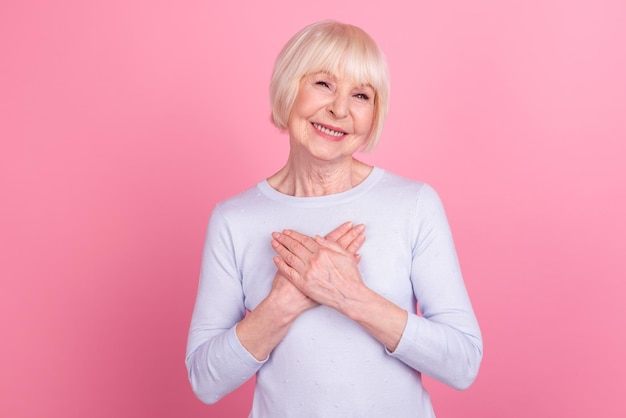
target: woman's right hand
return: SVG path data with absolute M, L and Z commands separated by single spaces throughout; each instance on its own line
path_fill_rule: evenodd
M 295 287 L 284 275 L 277 271 L 272 284 L 272 292 L 276 298 L 275 300 L 291 315 L 297 316 L 303 312 L 318 305 L 318 304 Z M 365 226 L 361 224 L 355 226 L 350 222 L 345 222 L 326 235 L 327 240 L 338 243 L 344 249 L 353 254 L 358 262 L 361 259 L 357 252 L 361 247 L 365 241 Z
M 365 241 L 365 225 L 361 224 L 355 226 L 350 222 L 346 222 L 329 233 L 325 238 L 330 241 L 338 243 L 341 247 L 354 255 L 358 262 L 360 260 L 360 256 L 357 252 L 361 247 Z
M 252 311 L 237 324 L 236 331 L 237 336 L 242 345 L 259 361 L 267 358 L 271 352 L 284 337 L 294 320 L 302 313 L 318 305 L 317 303 L 298 290 L 285 276 L 277 272 L 274 278 L 269 295 Z M 350 222 L 346 222 L 329 233 L 325 238 L 339 245 L 344 249 L 355 256 L 357 263 L 359 259 L 357 252 L 365 242 L 364 225 L 355 226 Z

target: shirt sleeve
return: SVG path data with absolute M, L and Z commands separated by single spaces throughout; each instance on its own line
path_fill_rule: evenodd
M 412 257 L 411 279 L 421 315 L 410 314 L 404 331 L 396 350 L 391 354 L 415 369 L 457 389 L 465 389 L 475 380 L 482 357 L 483 348 L 481 333 L 464 283 L 451 233 L 442 203 L 436 192 L 429 185 L 424 185 L 419 192 L 416 215 L 417 222 L 416 235 Z
M 192 388 L 199 399 L 206 403 L 214 403 L 249 379 L 265 363 L 257 360 L 242 346 L 236 335 L 235 327 L 245 316 L 244 296 L 233 243 L 227 221 L 218 205 L 214 210 L 209 221 L 203 253 L 198 291 L 187 342 L 186 364 Z

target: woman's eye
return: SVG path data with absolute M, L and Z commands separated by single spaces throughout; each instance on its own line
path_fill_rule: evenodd
M 360 94 L 356 94 L 355 97 L 362 100 L 369 100 L 369 96 L 368 95 L 363 93 L 358 93 Z
M 320 86 L 328 88 L 330 87 L 328 83 L 324 81 L 317 81 L 316 84 Z

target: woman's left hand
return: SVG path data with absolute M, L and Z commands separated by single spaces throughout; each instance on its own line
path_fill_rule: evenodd
M 281 233 L 273 233 L 272 245 L 278 256 L 273 259 L 277 268 L 304 294 L 319 303 L 340 310 L 346 298 L 353 298 L 363 291 L 365 287 L 357 266 L 358 258 L 337 243 L 319 236 L 313 238 L 292 230 L 286 230 Z
M 286 230 L 281 233 L 273 233 L 272 245 L 278 256 L 274 257 L 274 261 L 279 271 L 297 288 L 304 294 L 318 303 L 335 309 L 355 321 L 389 350 L 395 351 L 407 322 L 408 313 L 389 300 L 369 289 L 364 283 L 357 265 L 359 259 L 336 243 L 319 236 L 312 238 L 292 230 Z

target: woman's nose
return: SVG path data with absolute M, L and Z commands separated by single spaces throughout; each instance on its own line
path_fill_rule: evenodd
M 331 115 L 338 119 L 345 118 L 349 113 L 349 99 L 346 95 L 338 94 L 330 104 L 329 102 L 328 110 Z

